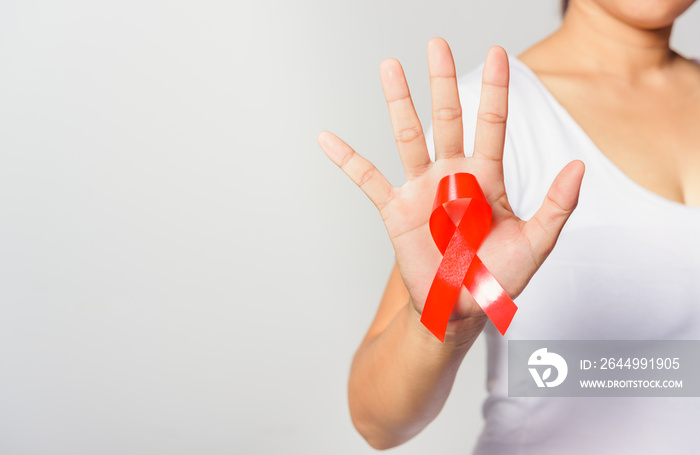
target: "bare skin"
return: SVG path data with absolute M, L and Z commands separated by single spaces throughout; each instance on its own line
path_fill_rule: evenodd
M 700 127 L 700 65 L 680 56 L 669 48 L 672 21 L 652 24 L 661 28 L 649 30 L 634 27 L 606 15 L 597 1 L 573 1 L 560 28 L 552 35 L 520 55 L 519 59 L 533 70 L 548 89 L 577 122 L 603 153 L 629 177 L 642 186 L 670 200 L 692 206 L 700 206 Z M 693 2 L 674 2 L 688 5 Z
M 402 187 L 393 188 L 373 165 L 328 131 L 319 134 L 319 143 L 326 154 L 361 188 L 379 210 L 395 250 L 396 261 L 375 318 L 353 360 L 348 395 L 353 424 L 373 447 L 382 449 L 397 446 L 421 431 L 443 408 L 460 363 L 485 325 L 486 317 L 464 287 L 454 310 L 443 345 L 418 322 L 430 284 L 441 259 L 427 227 L 436 185 L 441 177 L 458 171 L 475 174 L 493 210 L 492 230 L 479 251 L 480 258 L 512 298 L 517 298 L 554 246 L 562 228 L 576 205 L 585 166 L 579 161 L 570 162 L 556 177 L 539 211 L 528 221 L 519 220 L 510 209 L 503 183 L 502 160 L 507 114 L 508 62 L 504 49 L 492 47 L 486 59 L 473 155 L 464 157 L 461 117 L 453 59 L 446 42 L 434 38 L 428 45 L 436 161 L 431 162 L 400 64 L 392 58 L 382 63 L 380 72 L 399 152 L 408 180 Z M 626 174 L 641 185 L 669 199 L 692 205 L 700 205 L 700 135 L 694 125 L 700 124 L 700 67 L 670 51 L 668 39 L 672 23 L 693 1 L 675 0 L 674 8 L 637 12 L 631 0 L 573 0 L 560 30 L 520 56 L 600 148 Z
M 384 297 L 377 315 L 355 357 L 349 385 L 349 404 L 354 424 L 371 445 L 377 448 L 391 448 L 413 437 L 439 413 L 450 391 L 458 366 L 485 324 L 487 317 L 464 288 L 453 310 L 443 345 L 419 323 L 419 319 L 432 279 L 441 259 L 430 234 L 428 223 L 437 182 L 446 175 L 458 172 L 468 172 L 475 175 L 493 212 L 491 230 L 479 251 L 479 257 L 512 298 L 517 297 L 552 249 L 560 231 L 576 205 L 584 168 L 580 160 L 569 163 L 555 179 L 539 211 L 527 223 L 514 216 L 504 189 L 502 161 L 507 112 L 508 58 L 501 47 L 492 47 L 486 57 L 473 156 L 464 157 L 462 124 L 453 59 L 446 41 L 436 38 L 427 44 L 433 106 L 433 128 L 436 145 L 436 162 L 430 161 L 422 130 L 408 93 L 408 87 L 399 63 L 393 59 L 383 62 L 380 73 L 400 154 L 408 180 L 401 188 L 393 188 L 378 170 L 337 137 L 327 132 L 319 134 L 319 143 L 328 156 L 362 189 L 379 210 L 395 250 L 399 278 L 394 283 L 402 282 L 405 290 L 397 290 L 405 297 L 400 300 L 391 288 Z

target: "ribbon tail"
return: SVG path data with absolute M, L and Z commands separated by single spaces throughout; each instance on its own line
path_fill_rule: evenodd
M 476 255 L 474 249 L 469 246 L 459 229 L 456 229 L 446 249 L 442 260 L 428 293 L 421 317 L 421 322 L 443 343 L 450 316 L 458 297 L 473 259 Z
M 481 307 L 487 316 L 503 336 L 505 334 L 518 308 L 502 287 L 484 265 L 477 255 L 475 256 L 467 273 L 465 279 L 464 284 L 474 299 Z

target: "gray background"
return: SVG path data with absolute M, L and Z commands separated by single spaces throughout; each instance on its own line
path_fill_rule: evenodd
M 320 151 L 314 138 L 323 128 L 337 133 L 378 166 L 396 186 L 404 182 L 379 82 L 378 67 L 383 58 L 397 57 L 404 65 L 420 117 L 429 120 L 429 96 L 425 48 L 429 37 L 443 36 L 451 43 L 460 74 L 478 65 L 493 43 L 516 55 L 558 26 L 558 2 L 510 0 L 448 1 L 270 1 L 266 2 L 125 0 L 118 2 L 5 0 L 0 6 L 0 447 L 2 454 L 212 454 L 249 453 L 360 454 L 373 452 L 351 426 L 346 404 L 346 384 L 351 358 L 375 311 L 393 261 L 391 246 L 374 206 Z M 481 339 L 463 366 L 444 412 L 421 435 L 393 452 L 399 454 L 468 453 L 481 427 L 481 402 L 485 395 L 484 346 Z M 686 54 L 700 56 L 700 7 L 696 6 L 679 22 L 674 42 Z

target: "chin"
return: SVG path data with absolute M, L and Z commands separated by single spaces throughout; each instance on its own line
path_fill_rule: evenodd
M 672 25 L 677 18 L 693 4 L 696 0 L 592 0 L 596 3 L 619 19 L 636 27 L 650 30 L 666 28 Z

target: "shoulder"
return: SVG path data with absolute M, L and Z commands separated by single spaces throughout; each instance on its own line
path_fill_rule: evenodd
M 517 142 L 523 146 L 528 145 L 519 139 L 525 136 L 538 135 L 545 132 L 546 126 L 562 116 L 561 108 L 532 70 L 522 62 L 515 57 L 509 57 L 509 81 L 507 134 L 513 138 L 519 138 Z M 464 122 L 465 140 L 473 138 L 479 106 L 483 67 L 483 63 L 458 78 L 458 87 Z
M 522 210 L 538 207 L 547 188 L 529 188 L 546 180 L 539 178 L 533 181 L 532 176 L 544 176 L 554 178 L 547 173 L 551 159 L 545 154 L 560 147 L 549 147 L 543 142 L 552 137 L 552 131 L 547 127 L 552 125 L 553 116 L 557 116 L 556 107 L 551 102 L 546 91 L 533 72 L 523 63 L 514 57 L 509 57 L 509 91 L 508 120 L 506 124 L 506 141 L 504 149 L 504 178 L 511 205 L 517 213 Z M 463 118 L 464 144 L 464 152 L 468 155 L 473 148 L 481 88 L 483 63 L 457 78 Z M 428 145 L 431 156 L 434 160 L 431 127 L 428 134 Z
M 506 125 L 506 138 L 503 161 L 505 183 L 509 196 L 509 200 L 517 215 L 529 217 L 540 204 L 548 188 L 545 182 L 551 182 L 559 170 L 572 158 L 573 148 L 569 146 L 566 117 L 562 109 L 548 92 L 532 70 L 515 57 L 509 57 L 510 76 L 509 80 L 508 119 Z M 481 64 L 457 78 L 460 101 L 462 107 L 465 154 L 469 155 L 473 148 L 481 87 L 483 64 Z M 432 129 L 432 124 L 426 135 L 428 149 L 432 160 L 435 156 Z
M 527 66 L 515 57 L 509 57 L 509 72 L 508 119 L 506 125 L 507 135 L 511 140 L 511 145 L 517 143 L 520 149 L 538 145 L 535 139 L 546 140 L 551 136 L 551 127 L 558 124 L 565 115 L 563 109 L 540 81 L 537 75 Z M 458 87 L 462 109 L 465 137 L 465 146 L 467 141 L 472 141 L 475 130 L 480 98 L 483 64 L 481 64 L 474 69 L 458 78 Z
M 509 55 L 509 98 L 514 96 L 518 98 L 533 98 L 544 95 L 541 85 L 538 81 L 537 76 L 523 63 L 515 57 Z M 470 71 L 458 77 L 458 88 L 462 102 L 478 102 L 480 96 L 482 75 L 484 64 L 482 63 Z

